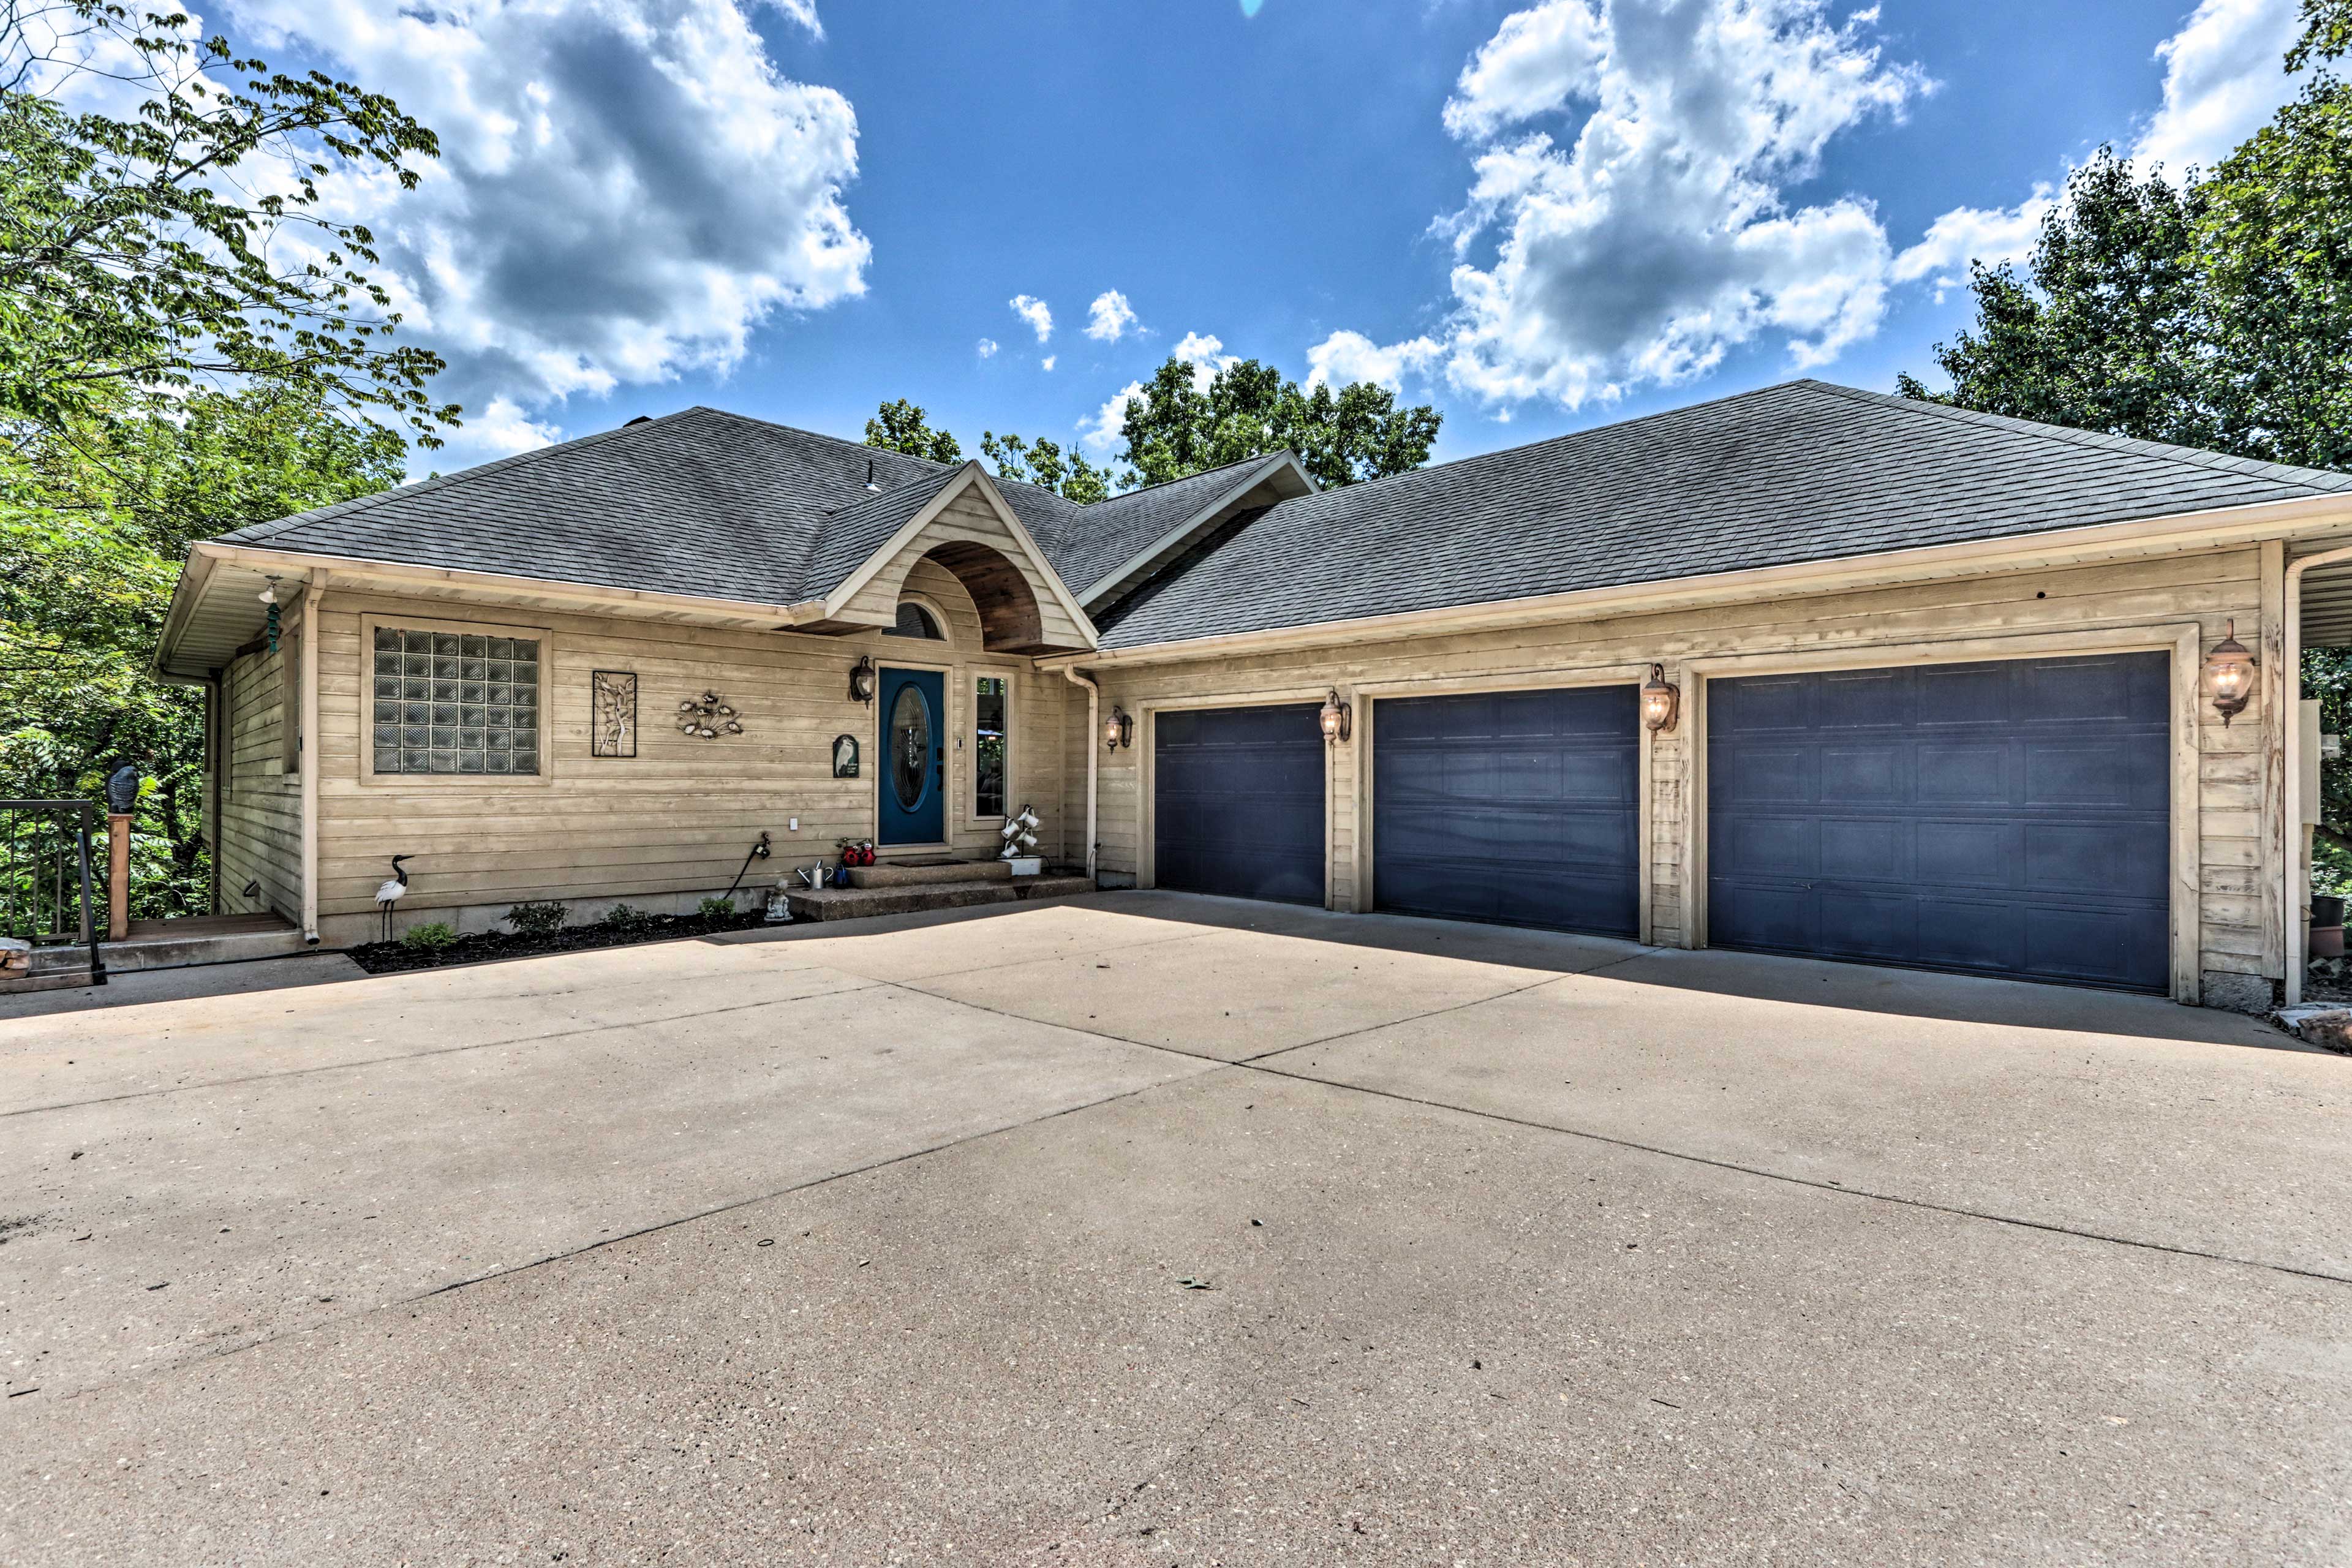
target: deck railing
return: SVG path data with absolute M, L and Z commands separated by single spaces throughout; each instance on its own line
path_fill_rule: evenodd
M 93 980 L 103 973 L 91 860 L 97 807 L 89 802 L 75 800 L 0 800 L 0 933 L 29 942 L 36 947 L 87 944 Z

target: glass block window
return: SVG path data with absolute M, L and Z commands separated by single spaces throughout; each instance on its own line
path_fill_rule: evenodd
M 541 647 L 536 639 L 377 626 L 373 637 L 373 768 L 376 774 L 536 774 L 539 771 Z

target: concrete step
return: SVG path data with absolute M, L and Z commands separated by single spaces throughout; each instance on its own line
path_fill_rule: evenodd
M 101 955 L 110 973 L 273 957 L 305 952 L 308 946 L 298 929 L 276 916 L 202 916 L 133 921 L 127 940 L 102 943 Z
M 92 984 L 89 948 L 85 944 L 37 946 L 27 954 L 26 966 L 0 969 L 0 994 L 87 986 Z
M 793 891 L 788 898 L 794 919 L 823 921 L 1014 902 L 1032 899 L 1068 896 L 1093 890 L 1092 881 L 1082 874 L 975 880 Z
M 992 860 L 930 864 L 879 864 L 870 867 L 852 867 L 849 873 L 853 889 L 892 888 L 969 882 L 1003 882 L 1013 879 L 1009 865 L 1003 861 Z

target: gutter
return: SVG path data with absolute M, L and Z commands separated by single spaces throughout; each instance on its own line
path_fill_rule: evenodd
M 323 567 L 314 569 L 305 590 L 299 647 L 299 737 L 301 825 L 300 832 L 302 926 L 306 945 L 319 944 L 320 847 L 319 667 L 322 600 L 330 573 Z
M 1471 605 L 1445 606 L 1039 658 L 1039 667 L 1171 662 L 1438 632 L 1486 629 L 1573 616 L 1625 615 L 1660 611 L 1773 591 L 1788 595 L 1872 585 L 1888 574 L 1936 575 L 1955 568 L 2084 564 L 2125 554 L 2251 544 L 2299 524 L 2352 522 L 2352 494 L 2329 494 L 1999 539 L 1563 592 Z
M 1091 883 L 1097 876 L 1098 760 L 1092 743 L 1099 721 L 1098 708 L 1100 690 L 1095 679 L 1078 673 L 1075 666 L 1066 665 L 1061 668 L 1066 679 L 1074 685 L 1084 687 L 1087 693 L 1087 722 L 1086 735 L 1087 767 L 1086 819 L 1087 874 Z

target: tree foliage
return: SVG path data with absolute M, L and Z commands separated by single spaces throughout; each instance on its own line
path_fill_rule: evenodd
M 1358 382 L 1335 390 L 1326 382 L 1304 388 L 1260 361 L 1243 360 L 1219 369 L 1202 386 L 1191 363 L 1171 355 L 1127 404 L 1121 431 L 1128 483 L 1157 484 L 1287 448 L 1297 455 L 1307 473 L 1327 489 L 1404 472 L 1426 461 L 1443 416 L 1431 405 L 1400 406 L 1396 394 L 1376 384 Z
M 431 403 L 425 387 L 442 363 L 426 350 L 391 342 L 400 319 L 389 291 L 362 269 L 378 259 L 368 226 L 325 216 L 320 181 L 333 174 L 388 174 L 404 189 L 419 178 L 407 160 L 437 153 L 434 135 L 384 98 L 316 72 L 288 76 L 190 31 L 189 18 L 100 0 L 11 0 L 0 9 L 0 421 L 53 431 L 100 420 L 170 414 L 188 393 L 268 383 L 306 388 L 318 402 L 402 424 L 428 446 L 458 411 Z M 58 95 L 97 79 L 136 107 L 128 116 L 68 109 Z
M 133 843 L 135 911 L 184 914 L 206 908 L 201 692 L 158 680 L 149 664 L 187 545 L 197 539 L 398 483 L 409 437 L 429 446 L 459 412 L 426 395 L 438 358 L 391 341 L 400 320 L 389 291 L 365 271 L 378 260 L 367 226 L 328 216 L 321 183 L 342 174 L 414 186 L 412 159 L 434 155 L 434 136 L 386 99 L 318 73 L 284 75 L 196 33 L 188 17 L 98 0 L 0 0 L 0 791 L 13 797 L 94 797 L 118 758 L 137 760 L 145 776 Z
M 866 421 L 864 444 L 917 458 L 942 463 L 960 462 L 962 458 L 961 448 L 953 435 L 929 426 L 927 410 L 903 398 L 881 404 L 875 416 Z
M 1019 436 L 984 432 L 981 449 L 1001 478 L 1049 489 L 1082 505 L 1107 499 L 1112 490 L 1109 470 L 1092 465 L 1075 446 L 1066 450 L 1049 439 L 1026 440 Z

